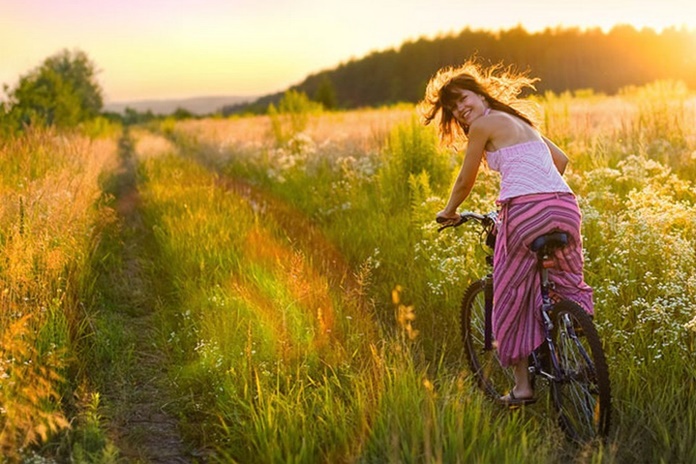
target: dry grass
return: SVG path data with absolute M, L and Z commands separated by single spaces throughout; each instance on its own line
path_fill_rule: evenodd
M 394 124 L 409 119 L 414 115 L 412 106 L 394 109 L 367 109 L 347 112 L 325 113 L 310 116 L 305 135 L 325 146 L 335 144 L 365 153 L 376 153 Z M 232 151 L 239 153 L 267 148 L 274 144 L 270 118 L 266 116 L 256 116 L 252 117 L 209 120 L 195 120 L 183 121 L 176 124 L 176 132 L 184 137 L 195 140 L 209 148 L 215 147 L 215 151 L 221 154 Z
M 0 355 L 0 449 L 10 458 L 27 445 L 46 439 L 50 433 L 69 426 L 60 408 L 60 398 L 65 382 L 62 375 L 68 362 L 74 362 L 77 353 L 71 352 L 84 327 L 83 291 L 89 280 L 89 260 L 99 225 L 110 218 L 108 210 L 98 207 L 101 196 L 100 177 L 104 172 L 116 168 L 116 143 L 112 140 L 93 140 L 75 135 L 61 135 L 49 130 L 38 130 L 0 141 L 0 162 L 3 166 L 0 177 L 0 337 L 2 341 Z

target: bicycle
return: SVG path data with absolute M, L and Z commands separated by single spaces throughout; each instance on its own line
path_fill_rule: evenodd
M 553 232 L 540 236 L 532 242 L 531 250 L 537 254 L 541 285 L 542 304 L 540 309 L 544 323 L 545 341 L 529 357 L 529 372 L 532 385 L 536 387 L 537 378 L 548 382 L 550 398 L 556 412 L 559 425 L 571 440 L 582 443 L 593 439 L 606 437 L 610 426 L 611 406 L 610 380 L 604 351 L 591 316 L 576 303 L 570 300 L 554 301 L 551 295 L 554 285 L 549 279 L 548 269 L 553 266 L 552 253 L 568 244 L 568 235 L 563 232 Z M 499 361 L 493 338 L 492 322 L 493 300 L 493 255 L 489 252 L 485 258 L 489 271 L 486 276 L 472 283 L 465 291 L 461 307 L 461 334 L 470 367 L 481 389 L 491 398 L 498 399 L 514 384 L 512 369 L 503 367 Z M 495 229 L 499 216 L 495 211 L 484 215 L 468 212 L 460 214 L 461 221 L 453 224 L 441 226 L 438 231 L 451 227 L 457 227 L 473 220 L 482 226 L 482 237 L 487 248 L 495 249 Z

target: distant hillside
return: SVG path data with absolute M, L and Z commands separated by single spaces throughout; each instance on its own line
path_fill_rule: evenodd
M 184 109 L 194 114 L 201 115 L 210 114 L 220 110 L 225 106 L 246 103 L 254 99 L 254 97 L 222 96 L 211 96 L 207 97 L 199 97 L 183 99 L 146 100 L 122 102 L 113 102 L 104 104 L 104 110 L 119 113 L 124 113 L 127 107 L 142 113 L 149 111 L 156 115 L 168 115 L 179 109 Z
M 529 33 L 521 27 L 499 32 L 465 29 L 458 34 L 406 42 L 398 49 L 374 52 L 361 59 L 352 60 L 335 68 L 311 75 L 293 89 L 301 91 L 318 101 L 322 100 L 319 95 L 331 94 L 336 107 L 349 109 L 358 107 L 387 105 L 399 102 L 418 102 L 422 97 L 427 81 L 442 66 L 460 64 L 475 54 L 484 62 L 503 63 L 521 70 L 529 70 L 531 75 L 540 79 L 536 86 L 539 92 L 551 91 L 558 93 L 568 90 L 591 89 L 599 93 L 613 94 L 621 88 L 630 85 L 641 85 L 660 79 L 683 80 L 691 89 L 696 89 L 696 30 L 669 28 L 658 33 L 648 28 L 637 30 L 631 26 L 618 26 L 606 33 L 599 29 L 584 30 L 555 28 L 536 33 Z M 245 112 L 265 112 L 269 104 L 279 101 L 283 92 L 262 97 L 253 102 L 226 106 L 222 114 Z

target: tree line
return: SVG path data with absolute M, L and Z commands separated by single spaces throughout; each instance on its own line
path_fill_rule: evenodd
M 355 59 L 331 69 L 310 75 L 301 83 L 290 88 L 308 95 L 328 108 L 351 108 L 388 105 L 400 102 L 418 102 L 422 97 L 427 81 L 440 67 L 460 64 L 475 55 L 484 62 L 509 64 L 540 79 L 536 86 L 539 92 L 551 91 L 557 93 L 582 89 L 591 89 L 598 93 L 613 94 L 624 86 L 641 85 L 661 79 L 681 80 L 692 89 L 696 89 L 696 32 L 683 28 L 668 28 L 659 33 L 649 28 L 638 30 L 631 26 L 616 26 L 606 33 L 598 28 L 582 30 L 578 28 L 548 28 L 541 32 L 531 33 L 520 26 L 497 32 L 467 28 L 456 34 L 406 42 L 398 48 L 374 52 L 361 59 Z M 251 103 L 224 107 L 223 114 L 266 111 L 269 104 L 280 101 L 282 92 L 260 98 Z
M 475 54 L 484 62 L 508 64 L 539 78 L 536 91 L 557 93 L 589 88 L 598 93 L 612 94 L 624 86 L 641 85 L 658 80 L 682 80 L 690 89 L 696 89 L 696 30 L 669 28 L 658 33 L 648 28 L 638 30 L 631 26 L 618 26 L 605 33 L 600 29 L 557 28 L 531 34 L 521 27 L 496 32 L 466 28 L 457 34 L 405 42 L 397 49 L 373 52 L 365 57 L 340 64 L 335 68 L 310 75 L 301 83 L 288 89 L 308 96 L 328 109 L 346 109 L 383 106 L 403 102 L 415 103 L 421 99 L 428 80 L 441 67 L 461 64 Z M 21 77 L 15 86 L 2 86 L 8 98 L 0 104 L 0 135 L 38 124 L 62 127 L 73 127 L 100 116 L 126 124 L 142 123 L 155 117 L 151 114 L 141 114 L 129 108 L 124 115 L 103 112 L 103 92 L 96 78 L 96 66 L 84 52 L 64 50 L 47 59 L 38 67 Z M 251 103 L 225 107 L 220 111 L 224 115 L 247 112 L 266 113 L 272 105 L 278 105 L 286 91 L 262 97 Z M 171 116 L 183 119 L 194 116 L 181 108 Z

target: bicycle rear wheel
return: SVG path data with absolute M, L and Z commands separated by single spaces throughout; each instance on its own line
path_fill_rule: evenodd
M 489 397 L 496 399 L 505 394 L 514 384 L 512 369 L 503 367 L 500 363 L 495 347 L 489 350 L 485 350 L 485 290 L 486 282 L 484 278 L 471 284 L 467 289 L 462 300 L 460 318 L 462 337 L 470 368 L 477 380 L 479 386 Z
M 608 369 L 601 342 L 591 318 L 578 304 L 568 300 L 562 300 L 554 305 L 549 314 L 554 325 L 552 336 L 560 369 L 560 378 L 553 381 L 551 386 L 553 401 L 558 413 L 559 424 L 569 438 L 580 443 L 607 436 L 610 424 L 611 396 Z

